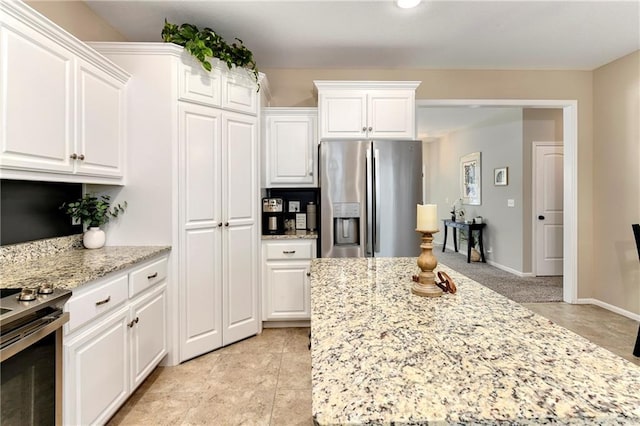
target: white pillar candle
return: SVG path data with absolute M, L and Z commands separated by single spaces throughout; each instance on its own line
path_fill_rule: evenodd
M 417 204 L 417 230 L 422 231 L 434 231 L 438 230 L 438 226 L 437 205 L 433 204 L 421 205 Z

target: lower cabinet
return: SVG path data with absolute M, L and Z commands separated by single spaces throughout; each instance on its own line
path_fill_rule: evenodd
M 316 240 L 304 240 L 285 240 L 263 241 L 262 245 L 263 259 L 263 321 L 310 320 L 310 269 L 311 259 L 316 257 Z
M 111 277 L 87 284 L 78 289 L 66 305 L 71 317 L 81 317 L 85 319 L 84 323 L 76 324 L 74 328 L 66 327 L 63 339 L 64 348 L 63 381 L 63 424 L 68 425 L 80 425 L 103 424 L 110 418 L 160 362 L 167 352 L 167 332 L 166 267 L 167 257 L 121 272 Z M 119 293 L 124 279 L 128 282 L 130 298 L 123 300 L 111 296 Z M 140 274 L 152 284 L 136 293 Z M 87 316 L 86 312 L 94 312 L 96 304 L 104 309 L 93 317 Z

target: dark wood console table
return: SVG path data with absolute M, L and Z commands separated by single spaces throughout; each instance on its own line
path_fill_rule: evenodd
M 446 248 L 448 227 L 453 227 L 453 234 L 454 250 L 458 253 L 457 240 L 457 229 L 462 229 L 467 231 L 467 235 L 471 237 L 473 231 L 477 231 L 481 258 L 482 262 L 486 263 L 483 246 L 483 229 L 486 225 L 485 223 L 475 224 L 476 223 L 469 224 L 462 222 L 453 221 L 448 219 L 444 219 L 444 242 L 442 251 L 444 252 Z M 472 247 L 468 240 L 467 249 L 467 263 L 470 263 L 471 249 Z

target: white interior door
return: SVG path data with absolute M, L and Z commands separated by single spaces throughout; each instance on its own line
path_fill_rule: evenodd
M 563 163 L 564 159 L 563 146 L 559 143 L 544 143 L 534 142 L 533 168 L 534 196 L 534 247 L 536 271 L 536 276 L 551 276 L 563 274 Z

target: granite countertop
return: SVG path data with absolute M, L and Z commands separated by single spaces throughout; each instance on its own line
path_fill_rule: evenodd
M 0 288 L 36 288 L 43 284 L 51 284 L 56 288 L 72 289 L 116 271 L 121 270 L 140 262 L 170 251 L 170 246 L 110 246 L 92 250 L 77 248 L 61 251 L 56 253 L 19 262 L 3 261 L 0 265 L 1 271 Z
M 295 233 L 288 233 L 276 235 L 262 235 L 262 240 L 280 240 L 301 239 L 317 239 L 318 237 L 317 232 L 303 231 L 301 232 L 299 231 Z
M 419 273 L 415 258 L 366 258 L 362 259 L 313 259 L 311 268 L 312 412 L 317 424 L 389 424 L 393 423 L 478 424 L 486 425 L 503 424 L 640 424 L 640 368 L 444 266 L 437 266 L 453 278 L 458 288 L 457 295 L 446 294 L 439 298 L 419 297 L 411 293 L 411 275 Z

